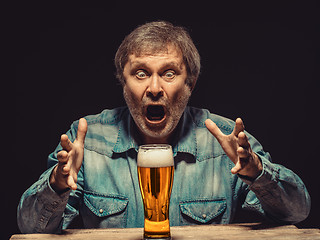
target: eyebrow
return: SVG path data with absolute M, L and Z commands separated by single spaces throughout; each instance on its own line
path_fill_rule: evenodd
M 160 65 L 160 69 L 171 68 L 173 67 L 178 69 L 181 70 L 183 69 L 183 63 L 179 64 L 177 62 L 173 61 L 168 61 L 170 62 L 165 62 L 161 67 Z M 149 70 L 147 69 L 149 69 L 148 65 L 143 62 L 138 61 L 134 61 L 132 62 L 131 63 L 131 68 L 134 69 L 141 68 Z

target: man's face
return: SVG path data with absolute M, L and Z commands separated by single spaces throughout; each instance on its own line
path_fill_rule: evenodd
M 129 108 L 131 114 L 142 136 L 145 143 L 167 143 L 171 134 L 176 127 L 191 95 L 191 88 L 185 84 L 187 76 L 186 66 L 183 61 L 181 53 L 174 47 L 169 45 L 166 51 L 160 53 L 137 56 L 133 54 L 129 55 L 129 59 L 124 68 L 123 74 L 125 79 L 125 84 L 123 90 L 125 100 Z

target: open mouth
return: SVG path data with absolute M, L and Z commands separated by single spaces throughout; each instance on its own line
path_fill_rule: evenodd
M 147 108 L 147 112 L 146 116 L 147 118 L 150 122 L 154 122 L 158 123 L 165 119 L 165 110 L 163 106 L 159 105 L 149 105 Z

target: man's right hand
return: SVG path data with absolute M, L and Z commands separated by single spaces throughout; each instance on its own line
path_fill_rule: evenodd
M 73 144 L 65 133 L 61 137 L 61 141 L 60 143 L 63 149 L 59 152 L 57 156 L 58 160 L 58 164 L 54 169 L 51 175 L 50 180 L 50 184 L 53 189 L 58 193 L 64 191 L 68 189 L 77 190 L 77 175 L 81 167 L 83 159 L 84 153 L 84 142 L 87 130 L 87 122 L 84 118 L 80 118 L 77 132 L 77 136 Z

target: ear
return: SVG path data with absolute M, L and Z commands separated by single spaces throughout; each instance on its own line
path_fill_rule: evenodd
M 123 74 L 123 71 L 121 74 L 117 73 L 116 72 L 116 77 L 118 81 L 121 85 L 123 88 L 125 84 L 125 78 Z
M 192 77 L 192 81 L 190 85 L 189 83 L 189 85 L 191 92 L 192 92 L 195 87 L 197 80 L 198 79 L 194 77 L 193 79 Z

